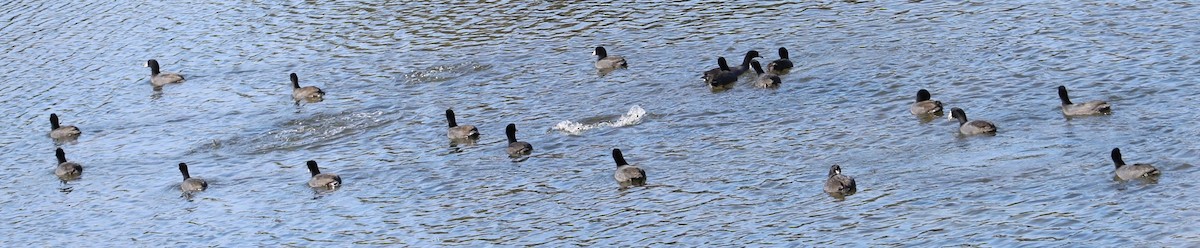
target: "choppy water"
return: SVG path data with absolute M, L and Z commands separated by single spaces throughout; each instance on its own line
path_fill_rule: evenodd
M 483 2 L 158 2 L 58 2 L 18 0 L 0 3 L 0 109 L 2 178 L 0 208 L 4 243 L 55 247 L 99 244 L 173 246 L 307 246 L 351 244 L 425 246 L 616 246 L 958 246 L 1184 246 L 1199 243 L 1195 160 L 1200 160 L 1196 81 L 1200 76 L 1200 10 L 1191 2 L 888 2 L 693 1 L 641 3 L 517 1 Z M 737 62 L 745 51 L 757 48 L 768 62 L 783 45 L 798 64 L 777 91 L 740 86 L 715 94 L 698 80 L 720 55 Z M 928 88 L 936 99 L 1000 126 L 996 137 L 956 137 L 956 124 L 941 118 L 924 124 L 906 112 L 919 88 Z M 83 179 L 63 185 L 53 175 L 55 144 L 46 135 L 50 112 L 85 131 L 78 141 L 62 145 L 68 158 L 85 166 Z M 1059 112 L 1054 87 L 1067 84 L 1075 100 L 1106 99 L 1115 106 L 1113 116 L 1066 119 Z M 1121 146 L 1127 162 L 1152 163 L 1165 173 L 1157 183 L 1113 181 L 1109 149 Z M 612 178 L 612 147 L 648 171 L 651 186 L 620 191 Z M 442 111 L 454 107 L 460 123 L 478 125 L 484 137 L 477 145 L 449 147 Z M 833 163 L 858 180 L 859 192 L 840 202 L 820 192 L 826 171 Z M 346 180 L 343 189 L 318 196 L 305 186 L 308 174 L 302 163 L 311 159 Z M 329 92 L 324 102 L 296 106 L 291 102 L 287 73 Z M 520 138 L 536 147 L 532 157 L 515 163 L 504 154 L 503 126 L 516 122 Z M 628 59 L 632 68 L 599 77 L 591 66 L 596 44 Z M 143 62 L 153 58 L 189 80 L 152 91 Z M 193 176 L 212 180 L 210 188 L 190 201 L 180 198 L 178 162 L 188 162 Z

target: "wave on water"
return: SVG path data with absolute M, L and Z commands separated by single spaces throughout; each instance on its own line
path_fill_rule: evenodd
M 191 150 L 187 154 L 211 151 L 231 152 L 238 154 L 261 154 L 278 150 L 295 150 L 309 147 L 335 143 L 342 138 L 351 137 L 384 125 L 388 123 L 380 117 L 385 113 L 381 111 L 359 112 L 346 111 L 338 113 L 321 113 L 308 117 L 286 120 L 273 125 L 271 129 L 261 133 L 257 131 L 251 131 L 240 133 L 226 139 L 214 139 Z
M 413 83 L 422 83 L 443 82 L 463 77 L 472 73 L 488 70 L 492 66 L 472 61 L 468 62 L 444 65 L 438 65 L 408 73 L 401 76 L 403 81 Z
M 560 122 L 553 127 L 553 130 L 561 131 L 569 135 L 579 135 L 588 130 L 607 127 L 621 127 L 635 125 L 641 123 L 646 113 L 644 109 L 637 105 L 630 107 L 629 111 L 616 120 L 614 121 L 605 121 L 587 124 L 573 121 L 564 121 Z

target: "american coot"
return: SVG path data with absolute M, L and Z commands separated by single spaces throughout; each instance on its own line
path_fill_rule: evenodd
M 741 75 L 746 71 L 750 69 L 750 62 L 754 60 L 752 58 L 761 57 L 757 51 L 753 50 L 747 52 L 741 65 L 737 67 L 729 67 L 729 66 L 714 68 L 709 70 L 704 73 L 704 79 L 708 82 L 719 75 L 723 71 L 729 71 L 733 72 L 735 77 Z
M 74 138 L 79 136 L 81 132 L 77 127 L 68 125 L 69 126 L 60 126 L 59 119 L 57 115 L 52 113 L 50 116 L 50 122 L 52 130 L 49 134 L 51 138 L 56 139 L 61 139 Z
M 746 71 L 750 70 L 750 63 L 756 58 L 762 58 L 756 50 L 752 50 L 747 52 L 741 64 L 737 67 L 731 68 L 731 70 L 739 76 L 746 72 Z
M 1063 114 L 1069 116 L 1101 115 L 1107 114 L 1111 114 L 1111 106 L 1107 102 L 1098 100 L 1090 101 L 1082 103 L 1074 104 L 1070 101 L 1067 90 L 1065 86 L 1057 86 L 1058 94 L 1061 101 Z
M 56 148 L 56 156 L 58 163 L 55 170 L 55 175 L 63 181 L 68 181 L 77 179 L 81 176 L 83 168 L 80 164 L 72 162 L 68 162 L 65 156 L 65 152 L 60 148 Z
M 524 155 L 528 155 L 532 153 L 533 148 L 530 143 L 525 142 L 517 141 L 516 136 L 516 132 L 517 130 L 515 124 L 510 123 L 506 127 L 506 134 L 508 141 L 507 153 L 511 157 L 518 157 Z
M 302 100 L 306 100 L 312 102 L 316 102 L 322 100 L 325 93 L 319 88 L 314 86 L 310 86 L 300 87 L 298 81 L 298 77 L 296 73 L 291 73 L 290 78 L 293 88 L 293 99 L 298 101 Z
M 718 63 L 719 67 L 717 72 L 711 75 L 706 72 L 705 79 L 708 86 L 714 89 L 722 89 L 732 87 L 733 83 L 737 81 L 738 75 L 731 71 L 724 57 L 718 57 Z
M 959 108 L 952 108 L 952 113 L 950 117 L 952 119 L 958 119 L 960 126 L 959 131 L 964 134 L 971 135 L 975 134 L 994 133 L 998 130 L 995 125 L 989 122 L 981 120 L 969 121 L 966 116 L 965 111 Z
M 1149 164 L 1139 164 L 1127 165 L 1123 160 L 1119 148 L 1114 148 L 1111 152 L 1111 157 L 1116 167 L 1115 169 L 1115 173 L 1118 178 L 1122 180 L 1132 180 L 1134 179 L 1151 177 L 1160 175 L 1160 171 L 1151 165 Z
M 617 165 L 617 168 L 614 177 L 621 187 L 621 188 L 625 188 L 633 186 L 644 186 L 646 183 L 646 174 L 642 169 L 635 165 L 631 165 L 626 162 L 620 150 L 618 149 L 612 149 L 612 156 Z
M 824 191 L 833 194 L 841 194 L 842 196 L 853 195 L 856 191 L 856 184 L 854 178 L 842 174 L 840 166 L 835 164 L 830 167 L 827 180 L 824 186 Z
M 598 61 L 596 61 L 595 66 L 598 69 L 605 70 L 609 70 L 628 67 L 626 60 L 620 56 L 609 56 L 607 53 L 605 48 L 601 46 L 597 46 L 593 54 L 598 57 Z
M 178 73 L 161 72 L 159 64 L 155 59 L 151 59 L 146 62 L 145 67 L 149 67 L 151 70 L 151 81 L 152 85 L 156 87 L 160 87 L 167 84 L 176 83 L 181 83 L 185 81 L 184 77 Z
M 752 67 L 756 72 L 758 76 L 755 82 L 755 86 L 761 88 L 776 88 L 781 84 L 781 80 L 779 76 L 771 72 L 765 72 L 761 66 L 758 61 L 752 61 L 751 64 Z
M 179 163 L 178 166 L 181 173 L 184 179 L 180 186 L 181 190 L 184 192 L 192 192 L 205 191 L 208 185 L 206 181 L 202 179 L 190 177 L 189 171 L 186 163 Z
M 308 185 L 313 188 L 335 189 L 341 185 L 342 181 L 338 175 L 330 173 L 321 173 L 318 167 L 317 162 L 311 160 L 307 162 L 307 166 L 312 175 L 311 179 L 308 181 Z
M 449 128 L 448 129 L 448 137 L 451 139 L 478 139 L 480 135 L 476 127 L 471 125 L 467 125 L 459 126 L 456 121 L 454 113 L 451 109 L 447 109 L 445 113 Z
M 943 110 L 942 103 L 938 101 L 931 100 L 931 96 L 929 92 L 925 89 L 920 89 L 917 94 L 916 100 L 910 107 L 910 112 L 915 115 L 937 115 L 941 114 Z
M 789 58 L 787 49 L 781 46 L 778 50 L 778 55 L 781 58 L 771 62 L 767 65 L 767 69 L 771 72 L 775 74 L 785 74 L 793 67 L 793 63 L 791 62 Z

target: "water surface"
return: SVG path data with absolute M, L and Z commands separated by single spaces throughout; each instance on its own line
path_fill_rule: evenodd
M 4 243 L 55 247 L 93 244 L 187 246 L 309 246 L 349 244 L 423 246 L 961 246 L 1181 246 L 1200 242 L 1194 194 L 1200 148 L 1196 112 L 1200 11 L 1188 2 L 862 2 L 688 1 L 633 4 L 602 2 L 241 2 L 51 2 L 18 0 L 0 4 L 0 36 L 7 38 L 0 51 L 0 123 L 0 168 L 8 183 L 0 185 Z M 777 47 L 787 47 L 797 65 L 777 90 L 754 89 L 746 84 L 714 94 L 698 79 L 721 55 L 737 62 L 748 49 L 762 51 L 764 64 L 776 58 Z M 1001 131 L 995 137 L 959 137 L 956 123 L 939 119 L 923 123 L 906 112 L 917 90 L 925 87 L 948 106 L 963 107 L 971 118 L 994 121 Z M 83 179 L 64 184 L 52 175 L 55 143 L 46 136 L 50 112 L 85 131 L 77 141 L 62 144 L 68 158 L 85 166 Z M 1153 164 L 1165 173 L 1157 183 L 1113 181 L 1108 151 L 1120 146 L 1128 162 Z M 1059 113 L 1056 86 L 1067 85 L 1076 101 L 1105 99 L 1115 106 L 1112 116 L 1066 119 Z M 612 178 L 611 148 L 621 148 L 630 162 L 642 164 L 651 186 L 621 191 Z M 449 146 L 442 111 L 453 107 L 460 123 L 478 126 L 484 136 L 475 146 Z M 820 192 L 826 171 L 833 163 L 858 180 L 858 193 L 839 201 Z M 320 161 L 323 171 L 340 174 L 345 184 L 339 191 L 318 195 L 306 187 L 306 160 Z M 597 76 L 590 51 L 598 44 L 629 60 L 631 68 Z M 179 197 L 177 163 L 188 162 L 193 176 L 210 180 L 210 189 L 189 200 Z M 184 73 L 189 81 L 153 91 L 142 63 L 156 58 L 166 71 Z M 535 146 L 534 156 L 516 163 L 505 155 L 504 125 L 516 122 L 520 139 Z M 298 73 L 302 84 L 319 86 L 328 93 L 325 102 L 294 105 L 287 74 Z

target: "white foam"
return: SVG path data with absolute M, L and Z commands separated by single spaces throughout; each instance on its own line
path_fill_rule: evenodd
M 579 135 L 588 130 L 607 127 L 621 127 L 635 125 L 640 123 L 647 112 L 639 106 L 635 105 L 629 109 L 629 111 L 616 120 L 611 122 L 602 122 L 587 124 L 571 121 L 563 121 L 555 125 L 552 129 L 561 131 L 569 135 Z

